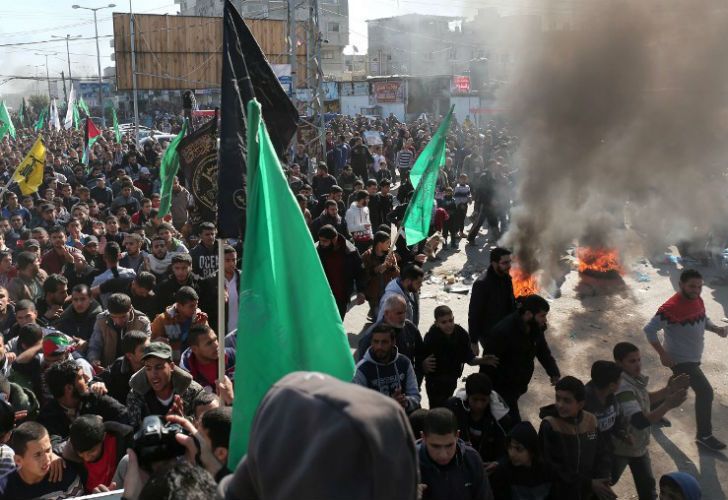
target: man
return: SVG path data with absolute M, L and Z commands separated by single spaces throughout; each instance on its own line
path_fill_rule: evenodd
M 92 283 L 92 288 L 98 287 L 105 282 L 111 279 L 129 277 L 133 278 L 137 274 L 131 269 L 122 267 L 118 264 L 122 253 L 120 247 L 115 241 L 110 241 L 105 245 L 103 256 L 107 270 L 95 277 Z M 107 297 L 101 295 L 102 304 L 106 304 Z
M 175 293 L 175 302 L 166 308 L 164 312 L 156 316 L 151 325 L 151 341 L 159 340 L 169 344 L 172 348 L 175 362 L 179 360 L 182 352 L 188 347 L 188 337 L 192 326 L 200 324 L 207 325 L 207 315 L 198 308 L 199 297 L 196 291 L 188 286 L 183 286 Z
M 142 236 L 136 233 L 130 233 L 125 235 L 124 242 L 124 246 L 126 250 L 119 262 L 120 267 L 133 270 L 137 275 L 144 270 L 145 262 L 145 258 L 148 254 L 141 250 L 143 242 Z
M 406 318 L 407 307 L 404 298 L 400 295 L 393 294 L 382 304 L 383 314 L 382 320 L 369 327 L 363 334 L 359 342 L 356 354 L 359 360 L 363 358 L 371 344 L 372 332 L 381 325 L 385 325 L 395 330 L 395 340 L 398 352 L 409 359 L 414 368 L 419 385 L 424 375 L 424 365 L 431 363 L 423 358 L 423 343 L 422 336 L 416 325 Z
M 123 244 L 125 233 L 121 232 L 119 226 L 119 220 L 116 216 L 112 215 L 105 218 L 105 237 L 107 242 L 114 242 L 119 245 Z
M 71 304 L 66 307 L 61 314 L 58 320 L 53 323 L 53 326 L 64 333 L 72 337 L 88 341 L 92 335 L 97 316 L 102 312 L 102 308 L 100 304 L 92 299 L 90 290 L 88 285 L 80 284 L 73 287 L 71 291 Z
M 690 385 L 695 393 L 695 411 L 697 428 L 696 442 L 713 451 L 719 451 L 726 448 L 726 444 L 712 435 L 712 414 L 713 388 L 700 367 L 704 346 L 704 334 L 706 329 L 724 338 L 728 335 L 728 327 L 719 327 L 707 317 L 701 294 L 704 279 L 698 271 L 688 268 L 681 273 L 678 292 L 661 306 L 653 318 L 643 329 L 648 340 L 660 357 L 661 363 L 672 370 L 674 375 L 687 374 L 690 378 Z M 657 334 L 660 330 L 664 330 L 664 342 L 661 343 Z
M 417 444 L 421 485 L 425 485 L 422 500 L 493 500 L 493 496 L 487 474 L 478 452 L 459 439 L 458 422 L 453 412 L 446 408 L 436 408 L 428 411 L 424 419 L 424 429 L 421 436 L 422 441 Z
M 642 374 L 641 355 L 639 349 L 631 343 L 622 342 L 615 345 L 613 352 L 614 360 L 618 367 L 622 369 L 619 386 L 616 392 L 617 408 L 617 421 L 622 430 L 618 433 L 613 434 L 613 446 L 612 483 L 616 484 L 627 466 L 629 466 L 633 476 L 637 492 L 640 500 L 656 499 L 656 488 L 648 448 L 650 437 L 650 426 L 660 421 L 668 411 L 678 407 L 685 401 L 690 380 L 684 373 L 673 379 L 661 390 L 649 392 L 647 388 L 649 378 Z
M 151 254 L 147 255 L 146 262 L 146 270 L 152 272 L 158 280 L 168 275 L 173 256 L 176 254 L 167 250 L 167 243 L 163 237 L 159 235 L 157 235 L 152 238 L 152 250 Z
M 347 207 L 346 206 L 343 199 L 343 189 L 337 185 L 332 187 L 331 190 L 327 195 L 320 198 L 317 205 L 310 210 L 312 217 L 317 217 L 324 211 L 327 201 L 334 201 L 337 205 L 339 215 L 343 217 L 345 215 Z
M 66 244 L 66 233 L 62 226 L 55 226 L 49 231 L 52 248 L 44 254 L 41 260 L 40 266 L 47 274 L 63 274 L 65 264 L 73 264 L 75 257 L 82 256 L 82 252 L 76 248 Z
M 382 306 L 391 295 L 400 295 L 405 300 L 407 307 L 407 313 L 406 318 L 410 321 L 417 327 L 419 323 L 419 294 L 424 278 L 424 272 L 419 266 L 411 265 L 403 269 L 399 277 L 389 282 L 385 288 L 384 294 L 380 300 L 379 312 L 377 317 L 377 321 L 381 320 L 383 316 L 383 308 Z
M 520 309 L 507 316 L 492 328 L 484 349 L 484 354 L 495 355 L 499 361 L 498 367 L 488 366 L 484 371 L 492 378 L 493 387 L 504 400 L 510 409 L 510 416 L 514 423 L 521 421 L 518 405 L 518 399 L 527 392 L 534 370 L 534 358 L 537 358 L 548 374 L 553 386 L 560 378 L 560 373 L 556 362 L 552 355 L 545 338 L 544 332 L 547 326 L 547 317 L 550 307 L 547 301 L 538 295 L 530 295 L 523 299 Z
M 314 196 L 318 199 L 329 194 L 333 186 L 337 184 L 336 178 L 328 172 L 328 167 L 324 162 L 320 162 L 317 167 L 316 175 L 313 177 L 312 184 Z
M 148 221 L 151 217 L 152 207 L 153 209 L 151 199 L 147 198 L 143 198 L 141 201 L 141 209 L 135 213 L 132 214 L 131 219 L 132 223 L 136 226 L 144 226 Z
M 36 422 L 25 422 L 14 430 L 8 443 L 15 453 L 14 459 L 17 467 L 8 477 L 5 485 L 0 496 L 2 500 L 26 500 L 41 498 L 70 498 L 82 496 L 84 491 L 77 466 L 73 464 L 67 464 L 62 474 L 60 482 L 49 482 L 50 466 L 53 455 L 50 437 L 46 429 L 40 424 Z
M 131 299 L 132 305 L 134 309 L 139 311 L 149 318 L 153 318 L 164 309 L 159 306 L 154 290 L 156 286 L 156 277 L 150 272 L 142 271 L 135 278 L 125 277 L 115 278 L 105 282 L 98 287 L 91 289 L 92 295 L 96 297 L 102 294 L 122 293 L 128 295 Z
M 336 175 L 340 174 L 349 160 L 350 153 L 350 149 L 343 135 L 339 135 L 337 143 L 333 150 L 333 160 Z
M 214 224 L 210 222 L 204 222 L 199 225 L 199 230 L 200 242 L 191 250 L 190 254 L 192 258 L 192 269 L 194 273 L 203 278 L 207 278 L 218 271 L 218 261 L 216 239 L 216 228 Z
M 5 196 L 6 206 L 0 212 L 1 216 L 11 220 L 14 215 L 20 215 L 25 225 L 31 222 L 31 215 L 29 210 L 19 204 L 17 194 L 11 191 L 7 191 L 6 198 Z
M 40 268 L 40 262 L 37 254 L 23 251 L 17 256 L 17 267 L 18 273 L 16 277 L 11 280 L 8 286 L 8 291 L 11 301 L 15 303 L 21 300 L 26 299 L 33 301 L 39 300 L 43 295 L 42 285 L 47 276 L 46 272 Z
M 381 225 L 386 223 L 386 216 L 394 209 L 394 197 L 390 192 L 391 183 L 389 179 L 384 179 L 379 182 L 379 192 L 370 197 L 368 208 L 369 208 L 370 220 L 373 228 L 377 228 Z
M 234 247 L 225 244 L 224 248 L 225 302 L 225 316 L 220 326 L 217 310 L 217 285 L 218 273 L 216 272 L 207 278 L 202 283 L 200 298 L 200 308 L 208 313 L 208 320 L 210 325 L 213 330 L 218 331 L 222 328 L 227 333 L 236 330 L 238 325 L 238 294 L 241 282 L 240 280 L 241 276 L 237 260 L 237 253 Z
M 480 276 L 474 283 L 469 305 L 468 324 L 473 351 L 477 354 L 478 350 L 478 343 L 484 346 L 490 330 L 501 320 L 516 310 L 516 306 L 511 277 L 509 273 L 512 264 L 511 251 L 500 247 L 496 247 L 490 251 L 490 264 L 485 274 Z
M 127 406 L 134 426 L 138 428 L 145 416 L 152 415 L 162 415 L 173 414 L 183 416 L 191 416 L 193 409 L 193 401 L 204 389 L 193 380 L 191 375 L 175 365 L 172 359 L 172 350 L 169 345 L 159 342 L 152 342 L 145 348 L 142 358 L 143 368 L 133 375 L 129 383 L 130 389 L 127 399 Z
M 497 219 L 494 205 L 496 193 L 494 188 L 495 180 L 491 172 L 488 170 L 476 176 L 468 175 L 475 180 L 473 194 L 477 216 L 473 223 L 467 237 L 469 246 L 476 246 L 475 240 L 479 233 L 481 227 L 486 220 L 489 226 L 488 237 L 493 242 L 497 241 L 496 231 Z
M 45 380 L 53 399 L 41 408 L 38 418 L 39 422 L 45 426 L 51 436 L 51 441 L 59 443 L 69 437 L 69 427 L 78 416 L 85 414 L 92 414 L 101 416 L 106 421 L 113 421 L 125 424 L 130 424 L 128 412 L 124 405 L 108 395 L 100 395 L 90 390 L 84 373 L 75 360 L 69 359 L 50 366 L 45 373 Z
M 48 231 L 57 226 L 59 223 L 57 219 L 57 216 L 54 205 L 50 204 L 45 204 L 40 207 L 40 218 L 37 222 L 33 223 L 31 221 L 31 227 L 36 228 L 40 228 Z
M 411 363 L 408 358 L 399 353 L 395 344 L 395 330 L 387 325 L 380 325 L 371 331 L 371 344 L 361 360 L 357 363 L 353 383 L 375 390 L 396 400 L 407 413 L 411 413 L 420 407 L 421 398 L 415 373 Z
M 144 314 L 137 310 L 133 309 L 130 297 L 121 293 L 114 293 L 108 298 L 107 309 L 98 315 L 88 347 L 87 358 L 94 365 L 104 367 L 109 366 L 117 358 L 123 354 L 120 341 L 124 333 L 131 330 L 141 330 L 151 335 L 150 321 Z
M 171 272 L 166 280 L 159 282 L 156 292 L 159 307 L 166 307 L 174 303 L 176 293 L 181 288 L 185 286 L 189 286 L 199 293 L 201 289 L 201 278 L 192 272 L 192 258 L 188 253 L 174 255 L 171 260 Z
M 188 339 L 188 348 L 182 353 L 180 367 L 190 373 L 195 381 L 201 385 L 207 392 L 216 392 L 218 377 L 218 361 L 219 357 L 218 350 L 219 345 L 217 333 L 205 324 L 195 324 L 190 329 Z M 225 348 L 225 375 L 232 380 L 234 375 L 235 363 L 235 348 Z
M 91 198 L 96 201 L 100 209 L 110 207 L 113 200 L 114 195 L 112 189 L 106 186 L 106 180 L 103 176 L 97 179 L 96 186 L 91 189 L 90 194 Z
M 354 172 L 360 179 L 365 180 L 368 178 L 369 167 L 373 160 L 373 158 L 367 146 L 362 143 L 361 137 L 356 137 L 350 154 L 352 168 Z
M 44 297 L 38 301 L 37 305 L 39 317 L 39 323 L 43 326 L 47 326 L 55 322 L 59 319 L 65 305 L 68 294 L 68 280 L 63 276 L 56 274 L 52 274 L 43 282 L 43 289 Z
M 318 240 L 315 245 L 342 319 L 343 320 L 354 289 L 357 291 L 356 305 L 365 303 L 364 288 L 364 272 L 360 256 L 355 247 L 335 230 L 334 226 L 326 225 L 318 231 Z
M 125 405 L 126 400 L 129 390 L 129 381 L 133 374 L 137 372 L 143 368 L 142 361 L 144 350 L 150 343 L 149 334 L 145 332 L 137 330 L 129 330 L 121 337 L 121 346 L 123 355 L 117 358 L 108 368 L 97 375 L 97 379 L 103 382 L 107 388 L 109 397 L 110 396 Z
M 132 194 L 133 186 L 131 182 L 125 182 L 122 187 L 120 195 L 114 198 L 111 204 L 111 213 L 116 214 L 119 208 L 125 208 L 128 214 L 135 214 L 140 208 L 140 203 Z
M 310 167 L 310 160 L 305 150 L 305 143 L 297 143 L 296 146 L 296 151 L 292 163 L 298 164 L 303 175 L 308 176 Z
M 354 200 L 346 213 L 345 219 L 348 228 L 351 233 L 356 248 L 360 254 L 364 252 L 371 246 L 373 238 L 372 226 L 369 214 L 369 208 L 367 207 L 369 199 L 369 194 L 363 190 L 354 193 Z
M 324 206 L 324 211 L 316 218 L 312 221 L 310 226 L 311 232 L 314 237 L 317 237 L 319 229 L 326 225 L 332 225 L 336 230 L 340 234 L 347 240 L 351 239 L 347 226 L 346 220 L 339 215 L 339 207 L 335 200 L 326 200 Z
M 189 214 L 188 210 L 194 206 L 194 199 L 188 190 L 180 185 L 179 178 L 175 175 L 172 188 L 172 197 L 170 211 L 172 218 L 172 224 L 178 231 L 182 228 L 188 220 Z

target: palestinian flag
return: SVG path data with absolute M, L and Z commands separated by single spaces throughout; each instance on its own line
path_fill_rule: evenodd
M 101 135 L 100 131 L 93 122 L 89 116 L 85 120 L 84 152 L 82 160 L 83 164 L 88 166 L 89 158 L 89 152 L 93 147 L 95 143 Z

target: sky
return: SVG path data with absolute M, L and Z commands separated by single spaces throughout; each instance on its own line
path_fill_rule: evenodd
M 70 42 L 70 57 L 73 76 L 97 76 L 97 70 L 93 15 L 92 11 L 72 8 L 74 4 L 94 8 L 108 5 L 109 1 L 89 0 L 25 0 L 18 2 L 3 0 L 0 4 L 0 95 L 25 90 L 41 92 L 47 88 L 44 82 L 32 83 L 9 80 L 8 76 L 46 76 L 46 58 L 43 54 L 47 54 L 48 68 L 51 77 L 59 77 L 61 71 L 68 72 L 65 35 L 80 35 L 82 39 Z M 359 53 L 366 53 L 366 19 L 389 17 L 413 12 L 444 15 L 472 15 L 476 7 L 486 7 L 506 0 L 349 0 L 350 16 L 350 44 L 356 46 Z M 116 6 L 98 11 L 99 44 L 102 69 L 113 64 L 110 57 L 113 50 L 110 44 L 112 30 L 112 12 L 129 12 L 129 3 L 125 0 L 120 0 Z M 170 0 L 131 0 L 134 12 L 156 14 L 176 14 L 180 8 Z M 53 35 L 63 38 L 51 43 L 16 46 L 12 44 L 51 40 Z

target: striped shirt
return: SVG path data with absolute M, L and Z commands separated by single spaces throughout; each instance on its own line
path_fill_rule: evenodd
M 414 163 L 414 152 L 408 149 L 402 149 L 397 153 L 396 162 L 398 168 L 411 168 Z

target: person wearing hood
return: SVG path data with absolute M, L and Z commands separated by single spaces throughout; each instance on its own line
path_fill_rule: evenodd
M 455 396 L 448 399 L 446 405 L 456 416 L 461 439 L 478 452 L 485 463 L 494 463 L 506 453 L 506 438 L 512 426 L 507 407 L 501 397 L 493 390 L 491 381 L 485 373 L 473 373 L 466 378 L 464 391 L 459 391 Z
M 420 481 L 424 488 L 421 500 L 493 500 L 490 483 L 479 454 L 459 438 L 457 420 L 452 412 L 445 408 L 436 408 L 428 411 L 424 418 L 422 438 L 417 445 L 417 451 L 420 469 Z
M 169 344 L 173 351 L 175 361 L 179 361 L 181 353 L 189 346 L 188 337 L 193 325 L 207 325 L 207 315 L 198 307 L 199 297 L 196 291 L 191 287 L 183 286 L 175 294 L 175 302 L 169 306 L 151 322 L 151 341 L 161 340 Z
M 340 234 L 336 230 L 332 225 L 325 225 L 318 232 L 318 240 L 315 245 L 342 320 L 346 313 L 352 294 L 356 290 L 357 294 L 356 305 L 364 303 L 365 275 L 360 255 L 356 248 Z
M 355 246 L 361 254 L 371 246 L 373 238 L 372 226 L 370 218 L 368 205 L 369 195 L 367 191 L 361 190 L 353 194 L 354 199 L 346 213 L 345 219 L 349 230 L 353 238 Z
M 495 500 L 546 500 L 550 499 L 552 479 L 548 467 L 544 462 L 540 451 L 537 431 L 529 421 L 517 423 L 511 430 L 506 441 L 507 455 L 502 458 L 492 470 L 489 477 Z
M 490 251 L 490 264 L 485 274 L 481 276 L 474 282 L 469 305 L 468 324 L 472 347 L 477 356 L 478 349 L 478 342 L 484 346 L 490 330 L 501 320 L 516 311 L 516 304 L 511 277 L 509 273 L 511 266 L 511 251 L 502 247 L 497 247 Z
M 702 494 L 698 481 L 692 475 L 682 472 L 673 472 L 662 476 L 659 483 L 660 487 L 660 500 L 701 500 Z
M 92 335 L 97 316 L 102 312 L 102 308 L 100 304 L 92 299 L 90 290 L 88 286 L 84 284 L 79 284 L 74 286 L 71 292 L 71 305 L 67 306 L 58 319 L 58 320 L 52 323 L 53 326 L 67 335 L 84 340 L 88 340 Z
M 581 381 L 571 376 L 566 376 L 555 384 L 555 404 L 541 408 L 540 413 L 542 419 L 539 435 L 545 462 L 551 465 L 553 481 L 553 497 L 562 500 L 589 500 L 594 495 L 600 500 L 609 500 L 618 498 L 612 490 L 608 456 L 604 437 L 599 435 L 597 419 L 594 415 L 583 410 L 585 402 L 585 387 Z
M 560 374 L 557 364 L 550 350 L 544 334 L 547 326 L 547 316 L 550 306 L 545 299 L 537 295 L 530 295 L 522 299 L 520 309 L 501 320 L 491 331 L 484 347 L 484 353 L 495 355 L 499 361 L 498 367 L 482 366 L 493 382 L 494 389 L 499 393 L 509 407 L 512 420 L 516 422 L 521 420 L 517 400 L 526 393 L 534 371 L 536 357 L 544 368 L 553 385 L 559 380 Z
M 285 376 L 271 387 L 259 405 L 252 423 L 247 453 L 238 464 L 236 470 L 222 479 L 218 488 L 218 498 L 222 500 L 289 500 L 293 498 L 324 500 L 416 500 L 418 479 L 417 460 L 414 439 L 404 412 L 395 401 L 376 392 L 338 380 L 327 375 L 311 372 L 295 372 Z M 224 469 L 221 463 L 209 460 L 202 459 L 207 471 L 219 477 Z M 296 415 L 296 426 L 281 426 L 280 422 Z M 278 449 L 292 450 L 283 455 L 270 452 Z M 191 438 L 183 441 L 194 450 L 194 442 Z
M 351 238 L 347 225 L 346 220 L 339 215 L 339 211 L 338 204 L 333 200 L 326 200 L 324 204 L 324 209 L 319 216 L 312 221 L 310 225 L 311 232 L 314 238 L 318 236 L 318 232 L 324 225 L 331 225 L 336 229 L 339 234 L 343 235 L 345 239 L 350 240 Z
M 132 424 L 137 430 L 146 416 L 174 414 L 182 416 L 191 416 L 193 411 L 193 401 L 204 390 L 198 383 L 194 381 L 189 373 L 176 366 L 173 360 L 171 347 L 167 344 L 160 342 L 152 342 L 145 348 L 142 358 L 143 367 L 132 376 L 129 382 L 130 389 L 126 402 Z
M 357 363 L 353 383 L 375 390 L 396 400 L 408 414 L 420 407 L 421 396 L 419 391 L 417 379 L 412 364 L 408 358 L 398 352 L 395 341 L 395 330 L 387 325 L 378 325 L 371 333 L 371 344 L 361 360 Z
M 182 353 L 180 367 L 190 373 L 195 381 L 201 385 L 207 391 L 216 393 L 218 374 L 218 335 L 206 324 L 195 324 L 190 329 L 188 339 L 189 347 Z M 235 348 L 225 348 L 225 375 L 232 380 L 234 375 L 235 365 Z

